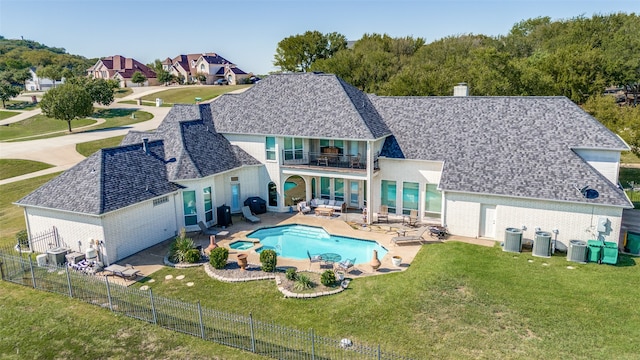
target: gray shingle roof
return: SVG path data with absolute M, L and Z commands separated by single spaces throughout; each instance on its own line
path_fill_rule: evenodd
M 245 92 L 238 94 L 224 94 L 211 104 L 214 122 L 218 132 L 224 133 L 273 135 L 315 138 L 326 138 L 364 140 L 371 140 L 380 138 L 390 134 L 389 130 L 367 96 L 335 75 L 308 73 L 270 75 Z
M 123 141 L 123 145 L 142 142 L 142 138 L 157 139 L 163 139 L 165 146 L 165 150 L 169 159 L 173 158 L 177 160 L 167 164 L 169 180 L 173 181 L 184 179 L 193 179 L 208 176 L 248 165 L 262 165 L 256 159 L 237 147 L 230 144 L 226 138 L 216 132 L 211 117 L 211 112 L 208 104 L 194 105 L 184 105 L 180 104 L 173 107 L 155 132 L 130 132 Z
M 18 201 L 17 204 L 49 208 L 96 215 L 102 214 L 176 191 L 181 187 L 168 181 L 166 171 L 164 150 L 162 141 L 153 141 L 148 144 L 149 154 L 145 153 L 141 144 L 102 149 Z
M 381 155 L 396 158 L 445 161 L 440 185 L 442 189 L 447 190 L 566 201 L 626 206 L 630 205 L 621 191 L 578 156 L 572 149 L 577 148 L 592 148 L 618 150 L 628 150 L 627 145 L 596 120 L 566 98 L 562 97 L 379 97 L 371 94 L 370 98 L 395 136 L 386 139 Z M 594 200 L 585 200 L 576 188 L 586 185 L 599 191 L 600 197 Z

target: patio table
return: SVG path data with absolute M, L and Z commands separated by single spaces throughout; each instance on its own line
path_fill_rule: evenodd
M 324 253 L 319 255 L 322 262 L 327 265 L 333 265 L 333 264 L 338 262 L 342 259 L 340 254 L 335 253 Z

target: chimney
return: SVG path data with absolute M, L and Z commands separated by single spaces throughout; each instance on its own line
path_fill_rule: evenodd
M 145 154 L 149 155 L 150 151 L 149 153 L 148 142 L 148 138 L 144 138 L 142 139 L 143 141 L 143 149 L 145 153 Z
M 468 96 L 468 88 L 467 83 L 461 82 L 463 83 L 458 83 L 454 88 L 453 96 Z

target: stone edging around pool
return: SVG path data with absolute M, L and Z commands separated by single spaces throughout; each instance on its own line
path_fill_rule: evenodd
M 345 279 L 344 285 L 335 290 L 312 293 L 295 293 L 288 290 L 281 286 L 281 278 L 275 274 L 253 277 L 241 277 L 233 278 L 224 276 L 216 273 L 210 264 L 206 263 L 204 266 L 205 272 L 211 277 L 223 282 L 244 282 L 258 280 L 266 280 L 275 279 L 278 290 L 283 294 L 285 298 L 314 298 L 322 296 L 337 294 L 345 290 L 349 283 L 349 281 Z
M 163 258 L 164 265 L 167 266 L 176 268 L 180 269 L 185 268 L 200 267 L 208 263 L 206 261 L 202 261 L 197 263 L 174 263 L 169 260 L 168 255 Z

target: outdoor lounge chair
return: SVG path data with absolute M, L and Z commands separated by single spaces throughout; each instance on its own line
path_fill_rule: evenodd
M 339 262 L 335 265 L 337 269 L 346 272 L 344 273 L 348 273 L 353 267 L 355 263 L 355 258 L 351 259 L 346 259 L 344 260 Z
M 257 223 L 261 221 L 258 217 L 252 214 L 250 209 L 249 206 L 243 206 L 242 208 L 242 212 L 244 217 L 246 221 L 253 223 Z
M 386 205 L 382 205 L 381 204 L 380 209 L 377 215 L 377 221 L 379 222 L 383 220 L 388 223 L 388 206 Z
M 322 261 L 322 259 L 320 255 L 311 255 L 309 251 L 307 249 L 307 253 L 310 263 L 309 269 L 311 269 L 312 264 L 318 262 L 318 263 Z
M 361 167 L 360 163 L 360 159 L 361 155 L 359 152 L 356 156 L 350 156 L 349 161 L 350 159 L 350 164 L 349 164 L 351 168 L 359 168 Z
M 400 243 L 409 242 L 423 242 L 423 234 L 430 228 L 426 227 L 422 227 L 415 235 L 405 236 L 400 236 L 394 237 L 390 240 L 396 245 Z
M 208 228 L 202 221 L 199 221 L 198 224 L 201 230 L 201 234 L 206 236 L 215 235 L 219 232 L 217 230 L 209 229 Z

